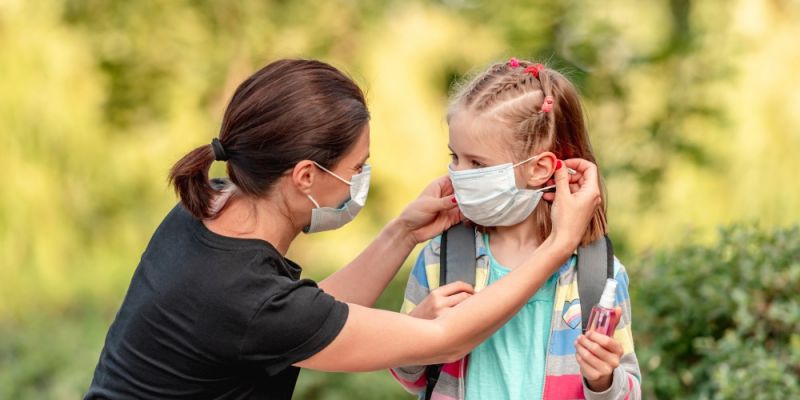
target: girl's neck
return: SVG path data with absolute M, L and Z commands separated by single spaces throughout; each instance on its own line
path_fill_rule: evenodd
M 215 218 L 203 221 L 206 227 L 213 232 L 223 236 L 246 239 L 258 239 L 266 241 L 276 248 L 281 255 L 285 255 L 291 243 L 303 227 L 296 226 L 287 207 L 280 206 L 281 202 L 274 198 L 254 200 L 235 193 L 227 202 Z
M 541 244 L 536 235 L 539 229 L 536 225 L 532 215 L 521 223 L 511 226 L 502 226 L 489 228 L 489 245 L 493 256 L 500 264 L 508 268 L 513 269 L 520 263 Z

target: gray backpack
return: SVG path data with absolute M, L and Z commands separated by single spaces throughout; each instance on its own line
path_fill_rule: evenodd
M 611 240 L 606 236 L 578 249 L 577 263 L 579 296 L 581 300 L 582 329 L 585 333 L 592 307 L 599 302 L 606 280 L 613 277 L 613 250 Z M 443 232 L 441 237 L 440 256 L 440 286 L 458 281 L 462 281 L 471 285 L 475 286 L 475 233 L 473 228 L 460 223 Z M 442 364 L 427 366 L 426 371 L 427 378 L 425 400 L 430 399 L 434 388 L 441 373 Z

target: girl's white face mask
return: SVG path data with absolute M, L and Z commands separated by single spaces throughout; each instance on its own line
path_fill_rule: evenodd
M 515 164 L 507 163 L 484 168 L 456 171 L 449 167 L 449 175 L 454 188 L 455 196 L 459 207 L 466 218 L 480 225 L 487 226 L 510 226 L 520 223 L 531 214 L 539 202 L 545 190 L 553 187 L 547 187 L 534 190 L 517 188 L 516 183 L 514 168 L 537 158 L 539 156 L 534 156 Z
M 316 166 L 350 186 L 350 196 L 343 204 L 336 208 L 328 207 L 320 207 L 319 203 L 309 195 L 306 195 L 315 207 L 312 211 L 311 220 L 309 225 L 302 230 L 306 233 L 313 233 L 336 229 L 352 221 L 365 204 L 368 195 L 371 172 L 370 165 L 364 165 L 362 171 L 352 177 L 350 181 L 344 179 L 315 162 Z

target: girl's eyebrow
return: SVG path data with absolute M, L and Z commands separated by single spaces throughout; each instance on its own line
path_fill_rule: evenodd
M 471 154 L 467 153 L 462 155 L 464 156 L 464 157 L 487 164 L 491 161 L 487 159 L 484 157 L 478 156 Z M 454 154 L 456 153 L 448 144 L 448 149 Z

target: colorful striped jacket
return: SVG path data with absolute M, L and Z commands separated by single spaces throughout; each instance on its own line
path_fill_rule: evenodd
M 628 399 L 641 399 L 640 372 L 634 349 L 631 327 L 631 311 L 628 289 L 628 276 L 622 264 L 615 257 L 614 274 L 618 282 L 616 302 L 624 312 L 613 337 L 623 345 L 624 353 L 618 368 L 614 371 L 612 386 L 602 393 L 592 392 L 584 384 L 575 355 L 574 342 L 581 333 L 581 310 L 578 292 L 576 264 L 577 259 L 574 254 L 559 270 L 546 359 L 544 388 L 542 398 L 546 400 L 565 399 L 615 400 Z M 429 292 L 439 286 L 439 258 L 440 236 L 430 241 L 420 254 L 409 277 L 401 312 L 408 313 L 427 296 Z M 439 379 L 434 389 L 432 400 L 463 400 L 466 392 L 465 380 L 468 356 L 458 361 L 444 365 Z M 392 369 L 390 374 L 408 391 L 424 400 L 426 384 L 425 366 L 408 366 Z M 489 262 L 482 233 L 476 229 L 476 291 L 483 289 L 488 283 Z

